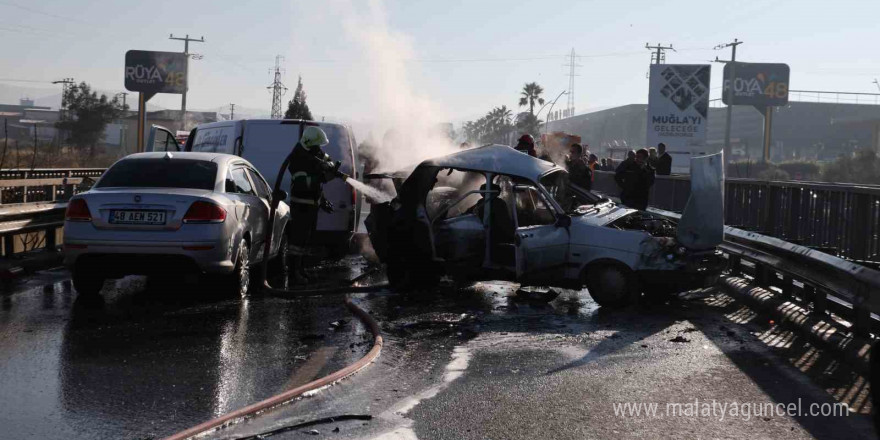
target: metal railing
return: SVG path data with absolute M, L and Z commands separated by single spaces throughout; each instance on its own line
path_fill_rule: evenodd
M 7 258 L 19 253 L 42 249 L 57 251 L 63 235 L 64 214 L 67 202 L 14 204 L 0 207 L 0 240 L 2 240 L 2 257 Z
M 719 248 L 728 258 L 728 274 L 735 276 L 746 274 L 752 277 L 754 284 L 769 289 L 776 288 L 783 299 L 800 305 L 817 317 L 826 318 L 833 314 L 849 322 L 851 332 L 863 336 L 877 334 L 880 326 L 876 316 L 880 314 L 880 271 L 873 269 L 799 245 L 753 232 L 725 226 L 724 242 Z M 679 219 L 679 214 L 649 207 L 650 211 L 668 218 Z
M 77 177 L 81 178 L 85 177 L 96 178 L 101 176 L 106 168 L 36 168 L 34 169 L 4 169 L 0 170 L 0 180 L 29 179 L 66 178 Z
M 69 199 L 73 195 L 89 187 L 91 183 L 103 174 L 105 168 L 72 168 L 70 169 L 6 169 L 0 170 L 0 204 L 28 203 L 33 202 L 61 201 Z
M 825 103 L 848 104 L 880 105 L 880 93 L 844 92 L 807 90 L 789 90 L 789 102 L 806 102 Z M 710 107 L 715 108 L 727 107 L 723 103 L 721 98 L 710 99 Z
M 725 224 L 738 228 L 756 232 L 853 260 L 880 261 L 880 188 L 871 186 L 785 181 L 769 181 L 750 179 L 728 179 L 725 188 Z M 690 176 L 657 176 L 651 191 L 650 206 L 669 211 L 682 212 L 690 194 Z M 620 191 L 615 181 L 613 172 L 596 171 L 593 190 L 616 196 Z

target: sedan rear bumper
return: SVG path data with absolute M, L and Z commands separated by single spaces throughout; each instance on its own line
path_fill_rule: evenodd
M 206 273 L 230 273 L 235 266 L 232 260 L 233 250 L 230 244 L 208 241 L 190 242 L 120 241 L 64 240 L 64 265 L 73 270 L 78 270 L 86 268 L 106 273 L 108 278 L 133 274 Z

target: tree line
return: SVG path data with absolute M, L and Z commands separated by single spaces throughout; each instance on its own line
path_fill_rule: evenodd
M 544 92 L 543 88 L 535 82 L 531 82 L 524 85 L 520 93 L 519 102 L 519 107 L 528 107 L 528 112 L 523 112 L 514 117 L 513 112 L 505 106 L 495 107 L 479 119 L 472 121 L 468 121 L 463 124 L 463 131 L 466 138 L 469 142 L 484 144 L 489 143 L 510 143 L 512 134 L 530 134 L 534 136 L 538 135 L 541 122 L 535 114 L 535 105 L 544 105 L 545 101 L 542 96 Z

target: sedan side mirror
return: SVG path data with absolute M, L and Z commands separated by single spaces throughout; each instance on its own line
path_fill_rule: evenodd
M 554 224 L 558 227 L 561 227 L 566 228 L 570 227 L 572 223 L 572 220 L 570 216 L 565 214 L 557 214 L 556 219 L 556 223 Z
M 281 189 L 279 189 L 274 192 L 272 197 L 273 201 L 283 201 L 287 200 L 289 196 L 287 192 Z

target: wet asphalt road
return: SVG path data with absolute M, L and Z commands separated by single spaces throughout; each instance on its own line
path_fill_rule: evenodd
M 312 380 L 358 359 L 370 348 L 371 335 L 345 310 L 340 298 L 293 299 L 278 297 L 255 296 L 246 301 L 219 297 L 194 285 L 152 285 L 144 277 L 130 277 L 107 284 L 103 290 L 104 303 L 88 303 L 77 299 L 65 270 L 59 269 L 42 273 L 0 295 L 0 427 L 0 439 L 87 439 L 96 438 L 137 439 L 162 437 Z M 327 279 L 346 280 L 361 273 L 363 261 L 345 261 L 320 268 Z M 346 322 L 337 329 L 329 324 L 342 320 Z
M 370 415 L 373 419 L 344 421 L 290 430 L 270 438 L 306 437 L 411 439 L 508 438 L 876 438 L 868 421 L 867 382 L 828 355 L 714 291 L 696 292 L 671 302 L 612 311 L 598 308 L 585 292 L 564 291 L 551 302 L 523 297 L 510 283 L 480 283 L 463 286 L 446 284 L 434 292 L 400 295 L 386 290 L 352 297 L 381 323 L 386 345 L 378 361 L 354 376 L 314 395 L 211 434 L 209 438 L 240 438 L 329 416 Z M 0 297 L 0 438 L 159 438 L 321 376 L 361 357 L 370 347 L 371 335 L 343 308 L 339 297 L 304 299 L 256 296 L 245 302 L 217 297 L 194 286 L 155 286 L 140 278 L 127 278 L 105 288 L 104 304 L 80 304 L 63 270 L 45 272 Z M 677 403 L 695 401 L 727 403 L 847 403 L 854 411 L 839 417 L 778 416 L 766 417 L 639 416 L 621 417 L 614 414 L 614 403 Z M 366 269 L 365 261 L 353 257 L 315 269 L 329 285 L 352 278 Z M 346 321 L 338 330 L 329 325 L 340 319 Z M 382 281 L 379 274 L 364 282 Z

